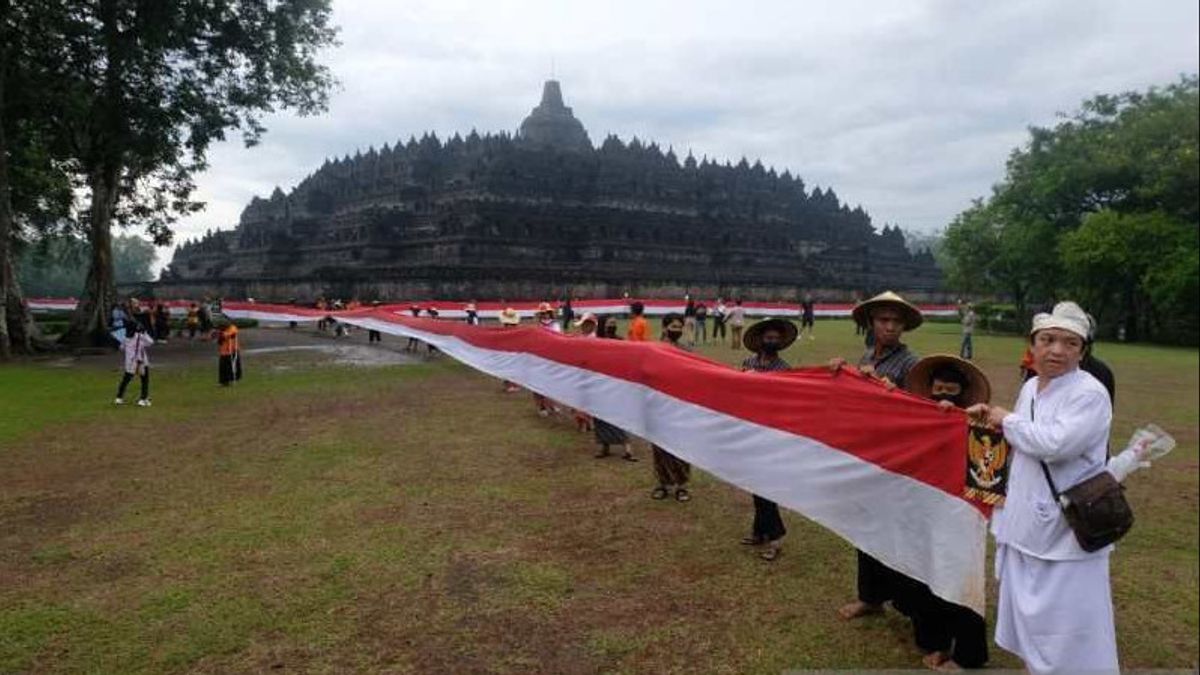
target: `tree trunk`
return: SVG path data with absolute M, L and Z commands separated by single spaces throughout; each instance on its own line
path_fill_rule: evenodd
M 31 352 L 31 340 L 36 329 L 22 296 L 16 273 L 15 254 L 13 243 L 15 218 L 12 209 L 7 139 L 2 121 L 5 108 L 5 86 L 4 75 L 7 71 L 7 45 L 0 48 L 0 360 L 10 359 L 13 352 L 26 353 Z
M 62 343 L 77 346 L 100 346 L 109 344 L 108 319 L 110 310 L 117 300 L 112 252 L 111 224 L 118 193 L 119 169 L 109 166 L 91 172 L 89 179 L 91 202 L 89 213 L 89 242 L 91 246 L 91 260 L 84 288 L 68 329 L 61 339 Z

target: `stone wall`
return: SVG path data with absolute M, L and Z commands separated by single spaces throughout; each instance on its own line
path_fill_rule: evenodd
M 626 292 L 632 297 L 664 299 L 681 298 L 686 294 L 706 298 L 722 297 L 758 301 L 798 302 L 805 292 L 810 292 L 819 302 L 849 302 L 885 289 L 863 289 L 858 291 L 843 289 L 805 287 L 800 279 L 794 286 L 746 283 L 718 284 L 698 284 L 681 281 L 653 281 L 628 284 L 585 281 L 576 283 L 487 278 L 453 281 L 434 278 L 407 278 L 399 279 L 321 281 L 310 279 L 183 281 L 123 286 L 118 290 L 123 294 L 169 299 L 222 298 L 240 299 L 249 297 L 261 302 L 310 302 L 319 297 L 348 299 L 394 301 L 423 301 L 427 300 L 466 301 L 561 299 L 569 294 L 577 298 L 621 298 Z M 954 298 L 945 292 L 911 291 L 902 294 L 911 301 L 923 303 L 953 302 Z

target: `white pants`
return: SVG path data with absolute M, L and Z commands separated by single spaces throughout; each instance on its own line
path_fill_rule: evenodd
M 1119 673 L 1109 573 L 1109 552 L 1078 560 L 1060 561 L 1044 560 L 1027 555 L 1001 543 L 996 550 L 996 575 L 999 581 L 999 592 L 995 641 L 998 646 L 1020 657 L 1031 673 Z

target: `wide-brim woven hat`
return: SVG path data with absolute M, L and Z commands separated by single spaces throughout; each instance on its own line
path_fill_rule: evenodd
M 502 325 L 516 325 L 520 323 L 520 316 L 514 308 L 508 307 L 501 311 L 499 315 L 499 320 Z
M 662 326 L 664 330 L 670 330 L 673 328 L 680 331 L 684 330 L 684 317 L 678 313 L 668 313 L 662 317 Z
M 906 386 L 909 392 L 925 398 L 930 398 L 933 373 L 944 368 L 950 368 L 962 373 L 968 383 L 962 400 L 964 408 L 979 403 L 990 403 L 991 390 L 990 383 L 982 371 L 971 362 L 950 354 L 937 354 L 922 358 L 913 366 L 905 377 Z
M 757 353 L 761 350 L 762 336 L 768 330 L 778 330 L 782 336 L 780 351 L 784 350 L 795 342 L 799 331 L 793 323 L 784 319 L 768 317 L 752 325 L 746 329 L 743 338 L 743 343 L 749 351 Z
M 856 305 L 852 312 L 853 319 L 860 325 L 870 327 L 871 323 L 870 316 L 872 311 L 884 307 L 891 307 L 900 311 L 904 321 L 905 331 L 910 331 L 915 329 L 923 323 L 923 315 L 917 307 L 892 291 L 886 291 Z

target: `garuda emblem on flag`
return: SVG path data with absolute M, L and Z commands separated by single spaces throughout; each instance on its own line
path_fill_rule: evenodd
M 1009 464 L 1010 449 L 1001 431 L 972 423 L 969 428 L 968 439 L 968 464 L 964 496 L 996 507 L 1003 506 L 1006 492 Z

